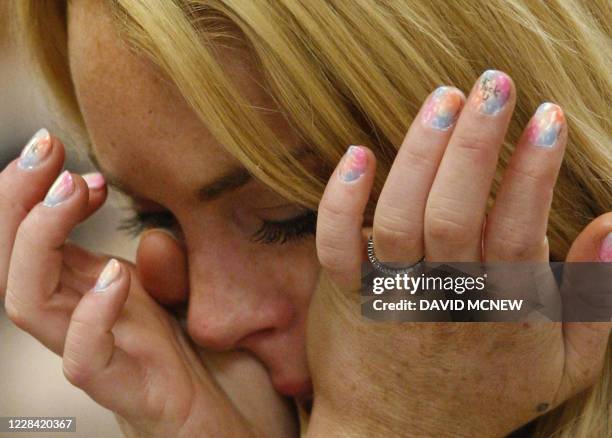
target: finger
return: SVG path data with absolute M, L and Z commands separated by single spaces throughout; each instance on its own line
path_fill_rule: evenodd
M 63 249 L 63 258 L 65 266 L 69 267 L 74 270 L 84 274 L 94 279 L 94 283 L 101 270 L 108 261 L 108 256 L 103 254 L 92 252 L 70 242 L 65 242 Z M 89 290 L 94 285 L 92 284 L 85 290 Z
M 116 259 L 111 259 L 101 273 L 93 290 L 85 294 L 74 311 L 66 336 L 63 354 L 63 372 L 67 379 L 74 385 L 86 391 L 94 399 L 109 409 L 122 409 L 121 404 L 129 399 L 121 393 L 129 393 L 142 376 L 137 362 L 122 350 L 116 347 L 112 330 L 120 316 L 128 295 L 130 280 L 129 272 Z M 112 387 L 123 389 L 119 393 L 108 389 Z
M 495 173 L 498 156 L 513 110 L 515 99 L 514 87 L 509 76 L 499 71 L 487 70 L 477 81 L 459 118 L 450 139 L 434 181 L 427 203 L 425 217 L 425 240 L 426 256 L 427 260 L 458 261 L 471 261 L 480 260 L 482 227 L 492 180 Z
M 452 131 L 453 126 L 466 99 L 461 91 L 455 88 L 443 86 L 435 90 L 428 98 L 407 133 L 390 170 L 377 203 L 374 219 L 373 232 L 377 258 L 382 261 L 412 263 L 417 261 L 423 256 L 424 250 L 423 233 L 425 208 L 429 192 Z
M 89 193 L 88 208 L 85 210 L 83 220 L 97 211 L 105 201 L 107 197 L 107 189 L 106 182 L 102 174 L 97 172 L 93 172 L 82 175 L 82 177 L 86 183 L 89 189 Z
M 55 138 L 49 135 L 47 130 L 41 128 L 32 138 L 24 148 L 20 157 L 9 164 L 0 174 L 0 238 L 0 298 L 5 295 L 10 257 L 14 243 L 16 233 L 20 223 L 34 206 L 42 199 L 63 165 L 64 157 L 64 149 L 61 143 Z
M 612 262 L 612 236 L 609 235 L 612 230 L 612 211 L 600 216 L 594 220 L 580 233 L 571 246 L 566 258 L 566 262 Z
M 60 280 L 63 263 L 63 245 L 69 233 L 83 216 L 83 212 L 88 208 L 89 191 L 84 180 L 77 175 L 73 175 L 66 171 L 60 175 L 49 191 L 43 203 L 38 204 L 22 222 L 18 229 L 10 262 L 7 285 L 6 308 L 8 315 L 18 326 L 32 334 L 44 344 L 56 351 L 57 343 L 64 340 L 56 337 L 62 332 L 58 328 L 51 330 L 50 314 L 52 310 L 50 299 L 55 292 L 60 290 Z
M 154 299 L 164 306 L 176 306 L 186 302 L 188 297 L 187 262 L 184 250 L 173 236 L 166 232 L 159 229 L 153 229 L 145 232 L 141 237 L 137 251 L 136 260 L 137 269 L 142 286 Z
M 319 206 L 317 218 L 316 244 L 318 257 L 322 267 L 326 269 L 331 279 L 340 287 L 355 289 L 359 287 L 363 245 L 361 234 L 364 212 L 367 204 L 373 181 L 375 168 L 375 158 L 370 150 L 362 146 L 351 146 L 346 153 L 332 175 L 327 185 Z
M 601 372 L 603 365 L 612 327 L 612 322 L 598 322 L 594 323 L 578 322 L 565 322 L 563 326 L 566 360 L 566 371 L 560 392 L 559 399 L 564 400 L 570 396 L 594 384 Z M 589 224 L 576 239 L 572 245 L 567 255 L 566 262 L 601 262 L 612 263 L 612 213 L 606 213 Z
M 538 109 L 525 130 L 507 168 L 493 208 L 487 219 L 485 234 L 485 257 L 487 261 L 507 260 L 512 261 L 548 261 L 549 257 L 546 232 L 553 191 L 563 158 L 567 135 L 565 118 L 561 107 L 551 103 L 543 103 Z

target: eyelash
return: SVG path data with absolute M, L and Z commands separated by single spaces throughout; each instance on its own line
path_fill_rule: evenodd
M 295 241 L 315 234 L 316 230 L 316 223 L 317 215 L 316 211 L 308 210 L 303 214 L 293 218 L 283 221 L 264 221 L 261 227 L 251 237 L 252 241 L 264 244 L 284 244 L 291 241 Z M 126 232 L 135 238 L 144 231 L 150 228 L 161 228 L 171 230 L 176 228 L 176 220 L 170 212 L 134 212 L 131 217 L 122 220 L 118 229 Z
M 264 221 L 261 227 L 251 238 L 253 241 L 266 244 L 275 244 L 273 243 L 283 244 L 313 235 L 315 236 L 317 215 L 314 210 L 307 210 L 304 214 L 284 221 Z

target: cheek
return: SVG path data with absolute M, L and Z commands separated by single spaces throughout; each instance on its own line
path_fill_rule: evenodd
M 237 232 L 227 222 L 214 224 L 210 222 L 197 228 L 194 223 L 183 229 L 189 252 L 190 281 L 192 290 L 201 288 L 205 292 L 216 285 L 228 290 L 241 290 L 245 301 L 249 301 L 255 306 L 260 300 L 269 303 L 273 301 L 289 303 L 302 318 L 306 313 L 310 300 L 318 281 L 320 267 L 316 254 L 315 242 L 313 238 L 281 245 L 277 244 L 265 244 L 250 242 L 246 236 Z

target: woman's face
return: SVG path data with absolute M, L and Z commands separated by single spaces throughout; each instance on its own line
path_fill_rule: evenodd
M 296 234 L 294 219 L 304 215 L 304 210 L 288 202 L 255 180 L 244 177 L 244 169 L 213 137 L 169 81 L 162 79 L 153 65 L 127 49 L 113 28 L 105 2 L 84 0 L 72 2 L 69 13 L 69 53 L 72 75 L 80 107 L 101 169 L 109 182 L 114 182 L 134 199 L 136 210 L 146 214 L 148 224 L 175 222 L 174 230 L 183 241 L 187 252 L 189 279 L 188 332 L 201 347 L 217 350 L 244 349 L 253 353 L 267 368 L 276 390 L 287 395 L 302 396 L 311 392 L 305 354 L 305 320 L 310 297 L 316 285 L 318 268 L 312 233 Z M 256 83 L 261 80 L 243 54 L 223 48 L 221 61 L 229 75 L 252 104 L 259 107 L 274 108 Z M 290 145 L 298 147 L 297 139 L 277 112 L 266 117 L 271 127 Z M 283 244 L 273 238 L 279 233 L 289 233 L 293 238 Z M 271 221 L 284 223 L 270 227 Z

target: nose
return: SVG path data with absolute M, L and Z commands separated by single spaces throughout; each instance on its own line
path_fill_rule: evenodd
M 240 269 L 230 261 L 222 266 L 215 266 L 208 260 L 192 256 L 190 263 L 190 294 L 187 319 L 187 329 L 190 336 L 198 345 L 216 351 L 225 351 L 233 349 L 246 339 L 254 335 L 260 336 L 281 331 L 290 325 L 295 313 L 287 294 L 282 293 L 282 282 L 274 281 L 273 276 L 262 270 L 245 268 L 248 264 L 240 263 Z

